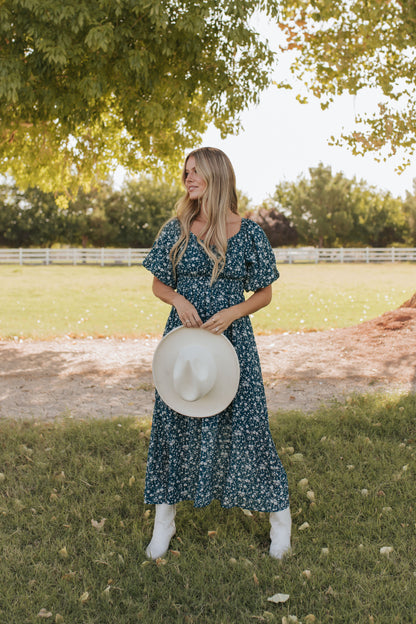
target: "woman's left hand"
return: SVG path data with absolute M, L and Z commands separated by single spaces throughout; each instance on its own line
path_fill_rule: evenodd
M 201 328 L 214 333 L 219 334 L 224 332 L 231 324 L 234 321 L 239 317 L 232 308 L 224 308 L 215 314 L 203 324 L 202 324 Z

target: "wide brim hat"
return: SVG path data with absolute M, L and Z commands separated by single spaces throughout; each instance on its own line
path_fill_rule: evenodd
M 240 377 L 240 369 L 237 354 L 231 342 L 222 334 L 216 335 L 204 329 L 194 328 L 178 327 L 164 336 L 156 348 L 153 359 L 152 369 L 155 386 L 162 400 L 172 409 L 182 415 L 200 418 L 216 415 L 228 407 L 234 398 L 238 388 Z

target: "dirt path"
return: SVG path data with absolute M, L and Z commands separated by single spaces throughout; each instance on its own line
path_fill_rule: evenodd
M 0 341 L 0 418 L 19 418 L 52 419 L 67 415 L 75 418 L 108 417 L 123 415 L 150 416 L 153 408 L 153 387 L 150 363 L 159 338 L 145 337 L 137 340 L 81 340 L 63 339 L 51 341 Z M 278 334 L 257 337 L 267 396 L 270 411 L 291 408 L 309 411 L 336 398 L 343 400 L 352 393 L 382 390 L 386 392 L 416 392 L 416 308 L 404 307 L 352 328 L 310 333 Z

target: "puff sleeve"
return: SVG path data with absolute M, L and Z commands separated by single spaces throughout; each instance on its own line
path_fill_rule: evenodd
M 167 285 L 176 288 L 176 280 L 174 276 L 172 264 L 169 255 L 171 248 L 177 240 L 180 234 L 180 225 L 176 218 L 166 224 L 155 241 L 150 252 L 143 261 L 143 266 L 162 282 Z
M 247 291 L 255 291 L 271 284 L 280 276 L 276 266 L 276 262 L 273 250 L 270 243 L 261 227 L 250 220 L 247 234 L 245 259 L 246 271 L 244 282 L 244 289 Z

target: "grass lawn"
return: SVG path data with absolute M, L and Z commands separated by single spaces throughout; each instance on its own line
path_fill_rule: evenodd
M 241 509 L 224 510 L 216 503 L 197 511 L 189 502 L 178 505 L 177 534 L 165 559 L 156 563 L 145 560 L 144 551 L 152 532 L 153 510 L 143 505 L 143 488 L 150 423 L 127 418 L 111 421 L 45 423 L 0 421 L 0 621 L 9 624 L 26 624 L 46 621 L 70 624 L 196 623 L 201 624 L 251 624 L 255 622 L 286 622 L 368 624 L 412 623 L 416 621 L 415 430 L 416 395 L 400 398 L 371 396 L 352 399 L 344 405 L 335 404 L 308 416 L 294 411 L 271 416 L 272 433 L 289 476 L 293 519 L 293 555 L 280 563 L 268 557 L 268 516 L 261 513 L 245 514 Z M 273 604 L 268 598 L 279 592 L 291 596 L 285 604 Z M 388 556 L 379 550 L 385 547 L 393 549 Z
M 0 338 L 20 337 L 45 338 L 67 335 L 85 337 L 125 336 L 131 337 L 147 334 L 161 334 L 169 311 L 168 306 L 155 299 L 151 292 L 151 275 L 143 268 L 112 267 L 24 266 L 0 266 L 0 287 L 2 295 L 2 305 L 0 311 Z M 271 305 L 254 315 L 253 324 L 256 332 L 312 330 L 349 326 L 397 307 L 414 293 L 416 282 L 416 264 L 357 264 L 280 265 L 281 278 L 274 284 L 274 295 Z

